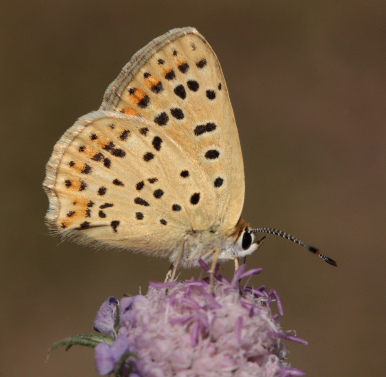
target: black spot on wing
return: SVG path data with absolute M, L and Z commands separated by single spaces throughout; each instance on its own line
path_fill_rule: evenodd
M 98 208 L 102 209 L 109 208 L 115 206 L 111 203 L 105 203 L 99 206 L 101 207 Z
M 165 73 L 165 78 L 169 81 L 174 80 L 176 77 L 176 75 L 173 69 L 169 70 L 169 71 Z
M 196 63 L 196 66 L 201 69 L 205 67 L 207 64 L 207 62 L 205 58 L 202 59 Z
M 145 108 L 149 105 L 150 101 L 150 97 L 147 95 L 145 95 L 138 103 L 137 105 L 141 108 Z
M 114 185 L 120 186 L 124 186 L 123 182 L 117 179 L 114 179 L 113 182 Z
M 200 199 L 200 193 L 195 193 L 191 196 L 190 200 L 191 204 L 195 205 L 198 204 L 198 203 Z
M 111 166 L 111 160 L 108 158 L 104 158 L 103 163 L 106 168 L 110 168 Z
M 207 132 L 211 132 L 215 130 L 218 127 L 213 123 L 208 123 L 204 125 L 199 125 L 195 127 L 194 132 L 195 135 L 198 136 L 199 136 Z
M 148 152 L 144 154 L 143 159 L 147 162 L 153 159 L 154 158 L 154 154 L 150 152 Z
M 134 199 L 134 203 L 140 205 L 146 206 L 150 206 L 150 204 L 145 200 L 139 197 L 137 197 Z
M 130 130 L 126 130 L 122 131 L 122 132 L 119 137 L 120 139 L 120 140 L 124 141 L 127 140 L 127 139 L 130 134 Z
M 107 151 L 113 155 L 114 156 L 123 158 L 124 156 L 125 158 L 126 153 L 125 151 L 119 148 L 115 148 L 115 144 L 112 142 L 111 142 L 103 147 L 103 149 Z
M 163 85 L 161 81 L 159 81 L 159 82 L 155 84 L 152 86 L 151 87 L 151 91 L 156 94 L 157 94 L 164 90 Z
M 185 62 L 181 64 L 178 66 L 178 70 L 179 69 L 181 73 L 186 73 L 189 69 L 189 64 Z
M 217 187 L 221 187 L 223 185 L 224 179 L 220 177 L 217 177 L 214 182 L 214 187 L 219 188 Z
M 199 83 L 197 81 L 193 80 L 189 80 L 188 82 L 187 80 L 187 85 L 190 90 L 196 92 L 199 88 Z
M 117 229 L 120 224 L 120 221 L 116 220 L 115 220 L 110 223 L 110 224 L 114 232 L 117 232 Z
M 165 111 L 159 114 L 154 118 L 154 122 L 160 126 L 163 126 L 167 124 L 169 120 L 169 118 Z
M 137 183 L 136 186 L 136 190 L 140 191 L 141 190 L 142 190 L 145 184 L 144 185 L 144 181 L 141 181 Z
M 183 119 L 184 118 L 184 114 L 182 110 L 183 109 L 177 108 L 173 108 L 170 110 L 173 117 L 179 120 Z
M 88 174 L 90 173 L 92 169 L 90 165 L 86 164 L 85 164 L 84 168 L 81 171 L 82 174 Z
M 101 153 L 96 153 L 91 159 L 94 161 L 98 162 L 102 160 L 104 157 L 105 156 Z
M 176 86 L 174 89 L 174 93 L 179 97 L 184 100 L 186 97 L 186 91 L 183 85 L 179 84 L 181 85 Z
M 90 226 L 90 222 L 86 221 L 82 223 L 81 223 L 79 228 L 76 229 L 81 230 L 88 229 Z
M 208 159 L 217 159 L 221 153 L 217 150 L 211 149 L 213 150 L 208 150 L 205 154 L 205 158 Z
M 207 90 L 206 93 L 207 98 L 210 100 L 214 100 L 216 97 L 216 95 L 215 91 L 211 90 Z
M 163 140 L 159 136 L 155 136 L 153 139 L 152 144 L 155 150 L 160 151 Z
M 141 135 L 146 136 L 149 131 L 149 128 L 145 127 L 141 128 L 140 127 L 139 131 Z
M 155 198 L 159 199 L 160 198 L 164 195 L 164 191 L 162 189 L 158 189 L 156 190 L 155 190 L 153 194 Z

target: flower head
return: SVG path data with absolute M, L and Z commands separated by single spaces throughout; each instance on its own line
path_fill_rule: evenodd
M 146 296 L 125 297 L 120 302 L 120 313 L 119 324 L 116 330 L 119 335 L 111 346 L 105 343 L 99 344 L 96 348 L 96 362 L 98 371 L 102 376 L 117 370 L 118 362 L 122 363 L 119 375 L 124 376 L 164 377 L 171 376 L 189 377 L 202 376 L 214 377 L 231 376 L 247 377 L 254 376 L 303 376 L 304 372 L 290 367 L 285 361 L 287 354 L 282 338 L 303 342 L 300 338 L 283 333 L 277 320 L 282 311 L 280 300 L 276 291 L 267 292 L 264 287 L 254 288 L 239 285 L 239 280 L 260 272 L 261 268 L 245 272 L 245 265 L 236 272 L 232 282 L 218 274 L 213 297 L 207 280 L 191 280 L 183 282 L 159 283 L 151 283 Z M 98 314 L 94 327 L 103 332 L 100 320 L 106 325 L 106 316 Z M 277 301 L 279 314 L 273 316 L 270 306 L 273 301 Z M 117 313 L 113 310 L 107 311 L 111 316 L 110 324 L 115 322 Z M 100 309 L 106 314 L 106 305 L 111 306 L 111 301 L 115 302 L 111 297 Z M 112 334 L 112 328 L 105 327 L 107 336 Z M 122 362 L 124 355 L 128 355 Z

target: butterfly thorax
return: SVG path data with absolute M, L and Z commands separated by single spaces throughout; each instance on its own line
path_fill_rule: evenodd
M 205 261 L 208 262 L 212 260 L 214 250 L 220 249 L 220 260 L 226 260 L 233 259 L 239 256 L 239 248 L 236 242 L 247 227 L 247 225 L 243 219 L 240 219 L 234 228 L 225 230 L 219 223 L 206 230 L 199 231 L 191 230 L 187 232 L 185 239 L 183 254 L 180 264 L 185 268 L 199 266 L 198 260 L 206 256 Z M 177 250 L 170 256 L 171 261 L 177 257 Z

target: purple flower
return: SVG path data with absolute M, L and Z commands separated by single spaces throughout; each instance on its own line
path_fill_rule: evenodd
M 116 318 L 116 314 L 117 306 L 119 305 L 119 301 L 114 297 L 109 297 L 109 299 L 104 302 L 98 311 L 97 316 L 94 322 L 94 330 L 108 336 L 115 337 L 115 331 L 114 326 Z
M 276 291 L 267 292 L 264 286 L 256 289 L 243 286 L 239 287 L 238 280 L 259 273 L 262 269 L 256 269 L 245 272 L 245 265 L 236 272 L 231 282 L 218 274 L 213 296 L 208 282 L 194 279 L 185 282 L 161 283 L 151 283 L 147 295 L 124 298 L 120 301 L 119 335 L 111 346 L 101 342 L 96 348 L 96 359 L 97 369 L 100 375 L 105 375 L 114 371 L 128 352 L 132 352 L 124 361 L 124 368 L 117 374 L 121 376 L 164 377 L 172 376 L 185 377 L 205 376 L 221 377 L 236 376 L 240 377 L 301 376 L 305 373 L 291 367 L 284 361 L 288 355 L 282 338 L 302 342 L 306 341 L 282 331 L 277 320 L 283 311 L 279 297 Z M 102 314 L 98 314 L 95 327 L 101 332 L 111 336 L 117 313 L 106 303 L 101 308 Z M 270 306 L 273 301 L 277 302 L 279 314 L 273 316 Z
M 111 346 L 106 343 L 101 343 L 97 345 L 95 349 L 96 361 L 96 366 L 98 371 L 100 375 L 105 375 L 109 374 L 113 372 L 120 361 L 122 356 L 129 351 L 130 346 L 129 341 L 125 335 L 120 335 Z

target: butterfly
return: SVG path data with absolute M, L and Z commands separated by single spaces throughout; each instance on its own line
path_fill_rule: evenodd
M 251 229 L 241 216 L 244 201 L 245 183 L 242 153 L 236 124 L 226 84 L 219 61 L 205 38 L 194 28 L 187 27 L 172 30 L 152 41 L 136 53 L 106 90 L 100 109 L 80 118 L 68 129 L 57 143 L 46 168 L 46 177 L 43 185 L 49 199 L 49 208 L 46 218 L 49 229 L 63 237 L 75 239 L 81 243 L 105 246 L 169 258 L 173 267 L 173 277 L 176 268 L 197 266 L 200 258 L 205 257 L 217 260 L 236 260 L 254 252 L 261 243 L 255 236 L 256 231 L 277 234 L 304 246 L 330 264 L 337 265 L 334 261 L 289 234 L 270 228 Z

